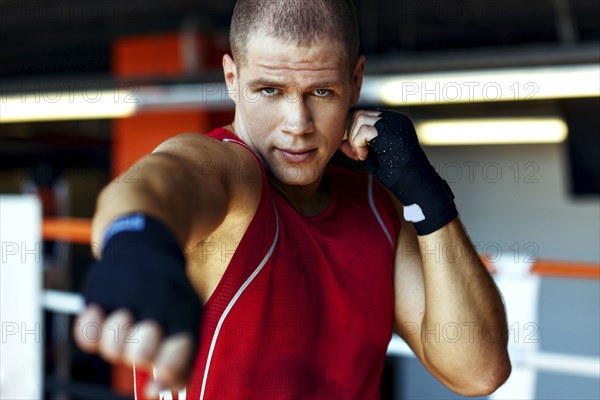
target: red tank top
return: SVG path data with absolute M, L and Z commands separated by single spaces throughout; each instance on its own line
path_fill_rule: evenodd
M 393 273 L 395 245 L 400 223 L 394 207 L 385 190 L 370 176 L 329 165 L 325 172 L 330 191 L 330 204 L 320 215 L 307 217 L 299 214 L 276 189 L 269 185 L 262 162 L 258 157 L 263 177 L 263 187 L 260 205 L 217 287 L 205 305 L 200 337 L 200 345 L 191 377 L 185 389 L 179 393 L 160 393 L 166 399 L 327 399 L 379 399 L 379 385 L 388 343 L 391 339 L 394 310 Z M 245 145 L 232 132 L 221 128 L 208 133 L 212 137 Z M 136 397 L 141 400 L 147 375 L 134 371 Z

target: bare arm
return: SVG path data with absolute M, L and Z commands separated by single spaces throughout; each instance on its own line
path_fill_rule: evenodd
M 397 249 L 395 270 L 396 324 L 398 332 L 406 341 L 421 361 L 434 376 L 452 390 L 464 395 L 485 395 L 494 391 L 507 379 L 511 369 L 507 351 L 507 331 L 504 307 L 499 293 L 493 281 L 477 255 L 458 218 L 429 235 L 417 236 L 411 224 L 403 221 Z
M 395 324 L 399 334 L 403 337 L 421 361 L 435 377 L 451 389 L 464 395 L 486 395 L 496 390 L 509 376 L 511 367 L 507 352 L 507 335 L 506 318 L 500 294 L 476 253 L 459 220 L 450 189 L 433 169 L 419 143 L 413 124 L 406 115 L 390 111 L 371 111 L 359 110 L 354 113 L 347 140 L 339 149 L 351 158 L 365 160 L 371 151 L 376 155 L 370 159 L 375 175 L 389 190 L 401 219 L 403 215 L 402 204 L 415 205 L 426 218 L 418 220 L 413 214 L 414 224 L 403 222 L 398 239 L 395 266 Z
M 259 168 L 257 161 L 252 154 L 240 146 L 225 143 L 198 134 L 183 134 L 170 139 L 162 144 L 151 154 L 140 160 L 126 175 L 129 179 L 118 179 L 109 184 L 101 193 L 93 221 L 93 241 L 102 246 L 101 240 L 107 226 L 118 217 L 127 214 L 141 212 L 158 219 L 174 233 L 182 248 L 190 247 L 204 240 L 229 216 L 246 217 L 254 211 L 260 199 L 262 181 L 249 179 L 244 175 L 232 173 L 237 168 Z M 156 397 L 159 391 L 169 388 L 176 389 L 185 383 L 190 371 L 195 353 L 196 343 L 191 333 L 183 331 L 166 337 L 157 321 L 150 319 L 136 321 L 126 305 L 107 315 L 101 307 L 92 303 L 79 316 L 74 328 L 74 338 L 80 348 L 89 352 L 99 353 L 106 361 L 135 363 L 136 367 L 155 371 L 156 379 L 145 388 L 147 397 Z M 98 341 L 86 340 L 85 331 L 76 328 L 90 325 L 101 326 L 104 333 Z M 143 277 L 136 280 L 144 285 Z

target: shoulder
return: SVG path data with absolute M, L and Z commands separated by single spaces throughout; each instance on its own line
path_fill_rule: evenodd
M 193 152 L 197 155 L 197 151 L 200 151 L 208 149 L 213 150 L 223 150 L 227 148 L 221 140 L 219 136 L 221 129 L 216 129 L 206 134 L 194 133 L 180 133 L 169 138 L 160 144 L 154 149 L 153 153 L 175 153 L 185 155 Z
M 206 134 L 194 133 L 184 133 L 173 136 L 162 143 L 154 150 L 152 154 L 163 154 L 182 160 L 186 166 L 195 176 L 195 184 L 202 185 L 206 190 L 210 190 L 210 186 L 217 181 L 224 185 L 231 202 L 229 212 L 240 210 L 245 213 L 255 209 L 260 197 L 263 184 L 261 166 L 254 154 L 243 143 L 237 144 L 222 140 L 230 138 L 231 134 L 223 128 L 218 128 Z
M 261 170 L 258 161 L 251 151 L 245 146 L 241 145 L 231 145 L 227 139 L 231 139 L 232 135 L 222 128 L 219 128 L 205 134 L 195 133 L 186 133 L 178 134 L 166 140 L 154 149 L 153 154 L 170 154 L 181 158 L 189 162 L 196 167 L 199 166 L 215 174 L 217 168 L 223 168 L 229 171 L 235 171 L 229 165 L 236 165 L 240 168 L 251 168 Z

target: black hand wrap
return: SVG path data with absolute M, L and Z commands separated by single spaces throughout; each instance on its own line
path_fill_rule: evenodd
M 173 234 L 164 224 L 153 218 L 142 214 L 135 214 L 118 219 L 108 228 L 101 261 L 92 266 L 84 293 L 86 302 L 99 304 L 108 313 L 120 308 L 125 308 L 133 313 L 135 320 L 151 319 L 157 321 L 163 329 L 166 336 L 184 331 L 191 333 L 197 345 L 203 306 L 185 274 L 185 259 L 181 248 Z
M 405 218 L 413 223 L 418 235 L 425 235 L 433 232 L 447 224 L 457 216 L 457 211 L 453 200 L 454 196 L 446 181 L 441 178 L 429 162 L 419 143 L 412 121 L 406 116 L 400 113 L 383 110 L 380 115 L 381 119 L 374 125 L 379 135 L 369 142 L 369 150 L 367 161 L 376 177 L 396 196 L 405 207 Z

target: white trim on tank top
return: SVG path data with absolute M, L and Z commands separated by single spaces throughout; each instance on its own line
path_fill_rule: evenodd
M 273 204 L 276 220 L 276 230 L 272 244 L 269 250 L 255 270 L 241 286 L 232 298 L 218 321 L 210 346 L 205 368 L 200 395 L 200 400 L 203 400 L 211 361 L 212 361 L 212 357 L 220 331 L 225 319 L 239 298 L 245 290 L 260 272 L 272 255 L 275 249 L 279 236 L 279 218 L 274 204 Z
M 393 249 L 395 248 L 393 240 L 391 235 L 384 223 L 375 205 L 373 194 L 373 175 L 368 175 L 368 196 L 369 204 L 378 222 L 386 236 L 389 242 Z

